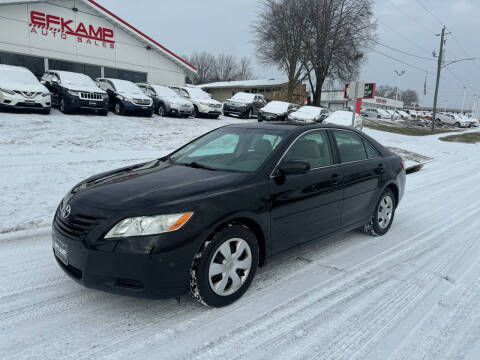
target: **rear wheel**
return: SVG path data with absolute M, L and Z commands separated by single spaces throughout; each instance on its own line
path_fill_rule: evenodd
M 441 126 L 442 124 L 441 120 L 440 119 L 436 119 L 435 122 L 437 126 Z
M 370 223 L 364 226 L 364 231 L 369 234 L 377 236 L 382 236 L 388 232 L 392 224 L 394 218 L 396 205 L 395 201 L 395 197 L 391 189 L 386 189 L 382 194 L 375 208 L 374 215 L 373 215 Z
M 456 122 L 455 125 L 455 127 L 460 128 L 461 126 L 459 122 Z
M 257 239 L 248 227 L 238 224 L 232 224 L 214 234 L 212 238 L 204 243 L 202 247 L 193 260 L 190 279 L 190 293 L 197 300 L 208 306 L 219 307 L 229 305 L 241 297 L 249 287 L 255 275 L 258 264 L 259 254 Z

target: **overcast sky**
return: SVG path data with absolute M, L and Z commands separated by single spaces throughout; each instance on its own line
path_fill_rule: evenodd
M 438 53 L 439 39 L 435 34 L 440 32 L 442 22 L 452 34 L 448 36 L 446 46 L 446 61 L 472 57 L 480 57 L 479 41 L 480 29 L 478 18 L 480 14 L 480 0 L 376 0 L 374 14 L 378 21 L 378 41 L 383 44 L 427 59 L 422 59 L 399 53 L 379 45 L 376 46 L 376 50 L 423 70 L 419 70 L 397 62 L 375 52 L 369 52 L 367 61 L 362 67 L 361 76 L 363 80 L 384 84 L 395 85 L 394 70 L 405 70 L 405 74 L 400 79 L 400 88 L 412 88 L 418 92 L 422 101 L 425 70 L 430 72 L 427 76 L 427 95 L 424 102 L 428 105 L 432 105 L 435 80 L 436 62 L 431 60 L 433 49 Z M 149 35 L 171 50 L 180 55 L 187 55 L 197 51 L 207 50 L 213 53 L 230 53 L 239 57 L 247 55 L 255 64 L 255 72 L 259 78 L 283 77 L 277 70 L 263 67 L 256 62 L 251 25 L 255 21 L 259 8 L 260 0 L 164 0 L 160 1 L 148 0 L 137 1 L 125 0 L 99 0 L 100 3 Z M 465 86 L 467 87 L 466 108 L 473 103 L 473 93 L 480 95 L 480 60 L 451 64 L 443 70 L 440 86 L 439 106 L 461 106 Z M 422 4 L 433 13 L 437 20 L 423 8 Z

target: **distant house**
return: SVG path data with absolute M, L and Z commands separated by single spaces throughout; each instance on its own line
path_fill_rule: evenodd
M 217 82 L 199 85 L 203 90 L 211 94 L 214 99 L 222 102 L 239 92 L 256 93 L 264 95 L 267 100 L 280 100 L 287 101 L 287 89 L 288 83 L 286 80 L 266 79 L 261 80 L 249 80 L 235 81 Z M 306 86 L 302 84 L 294 90 L 294 99 L 291 101 L 303 105 L 307 97 Z

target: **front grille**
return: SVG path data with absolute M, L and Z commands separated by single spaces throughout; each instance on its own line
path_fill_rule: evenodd
M 34 98 L 39 95 L 43 93 L 39 92 L 35 92 L 19 91 L 15 91 L 16 93 L 21 95 L 26 98 Z
M 102 218 L 92 216 L 88 215 L 78 214 L 72 214 L 65 219 L 60 216 L 60 207 L 55 216 L 54 220 L 54 224 L 55 228 L 63 234 L 69 237 L 74 238 L 78 238 L 84 236 L 90 232 L 99 223 Z
M 140 105 L 149 105 L 151 104 L 150 100 L 144 99 L 133 99 L 135 104 Z
M 24 102 L 20 102 L 16 104 L 16 106 L 21 107 L 28 107 L 39 108 L 43 108 L 43 106 L 41 104 L 37 103 L 32 103 L 34 102 L 28 103 Z
M 103 100 L 103 95 L 100 93 L 82 92 L 80 92 L 80 99 L 87 100 L 99 101 Z
M 214 104 L 210 105 L 212 108 L 220 108 L 223 106 L 220 104 Z

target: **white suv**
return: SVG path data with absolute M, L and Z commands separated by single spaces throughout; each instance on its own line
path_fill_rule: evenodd
M 222 103 L 219 102 L 211 98 L 211 95 L 196 87 L 182 86 L 171 86 L 170 88 L 176 92 L 179 95 L 187 99 L 194 104 L 194 117 L 203 116 L 214 118 L 218 118 L 222 113 Z
M 51 108 L 51 96 L 49 91 L 45 86 L 41 84 L 31 71 L 23 67 L 13 66 L 0 64 L 0 108 L 16 108 L 23 109 L 36 110 L 49 115 Z
M 363 110 L 360 112 L 369 118 L 379 118 L 377 119 L 387 118 L 389 115 L 385 111 L 381 109 L 371 108 L 367 108 Z

